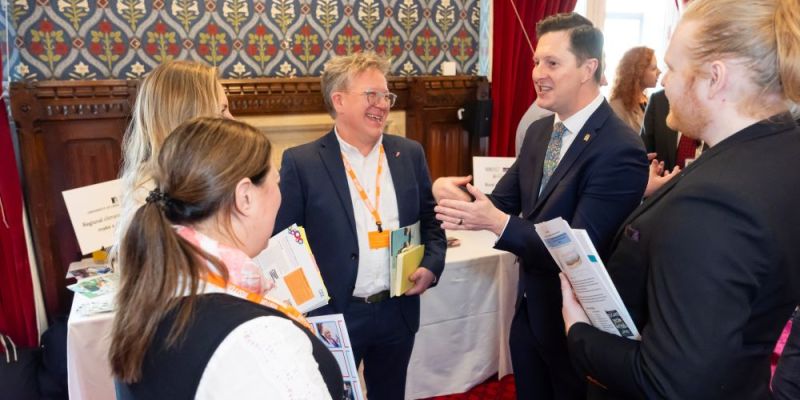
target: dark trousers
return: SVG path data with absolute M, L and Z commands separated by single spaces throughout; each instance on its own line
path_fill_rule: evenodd
M 579 379 L 570 362 L 565 339 L 557 344 L 559 349 L 545 348 L 539 342 L 534 335 L 528 315 L 527 301 L 524 297 L 513 318 L 510 333 L 510 346 L 512 363 L 518 400 L 581 399 L 586 399 L 586 385 L 583 380 Z M 550 357 L 545 351 L 550 352 Z M 556 352 L 554 357 L 551 352 Z
M 370 400 L 404 400 L 407 369 L 413 347 L 415 334 L 410 330 L 401 313 L 399 300 L 395 297 L 381 302 L 368 304 L 352 301 L 344 315 L 354 354 L 356 366 L 363 360 L 364 364 L 364 377 L 367 389 L 367 395 Z

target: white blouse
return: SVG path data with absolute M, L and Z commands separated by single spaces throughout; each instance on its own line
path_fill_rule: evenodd
M 198 386 L 195 398 L 199 400 L 215 399 L 331 399 L 330 395 L 312 353 L 312 344 L 307 336 L 290 320 L 279 317 L 270 316 L 255 318 L 238 326 L 222 341 L 208 362 Z

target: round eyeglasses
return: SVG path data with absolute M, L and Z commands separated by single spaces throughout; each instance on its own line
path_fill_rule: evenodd
M 380 92 L 372 90 L 368 90 L 361 93 L 361 94 L 366 96 L 368 103 L 372 106 L 378 105 L 378 102 L 385 99 L 388 103 L 389 107 L 393 107 L 397 99 L 397 95 L 391 92 Z

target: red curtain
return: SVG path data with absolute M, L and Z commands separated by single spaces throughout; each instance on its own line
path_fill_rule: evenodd
M 492 126 L 489 148 L 489 156 L 515 156 L 515 132 L 521 117 L 536 98 L 531 76 L 533 65 L 533 56 L 514 9 L 515 5 L 534 48 L 536 44 L 535 29 L 536 23 L 548 16 L 559 13 L 573 11 L 577 0 L 494 0 L 492 72 L 492 97 L 493 101 Z
M 19 347 L 33 347 L 38 345 L 38 338 L 32 281 L 23 225 L 23 196 L 12 141 L 10 125 L 5 101 L 0 97 L 0 332 L 8 334 Z

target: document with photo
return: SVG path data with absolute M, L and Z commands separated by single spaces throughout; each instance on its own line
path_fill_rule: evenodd
M 88 298 L 94 298 L 115 292 L 118 279 L 117 275 L 113 274 L 106 274 L 80 280 L 77 283 L 67 286 L 68 289 L 74 292 L 82 295 Z
M 557 218 L 535 225 L 536 231 L 562 272 L 566 275 L 572 286 L 575 294 L 593 325 L 606 332 L 631 339 L 640 340 L 640 335 L 617 291 L 586 230 L 572 229 L 563 218 Z
M 74 278 L 79 281 L 85 279 L 114 272 L 113 271 L 108 263 L 97 263 L 90 258 L 70 263 L 68 270 L 65 276 L 66 279 Z
M 254 262 L 261 268 L 264 273 L 276 286 L 268 293 L 275 298 L 287 301 L 301 312 L 306 313 L 328 304 L 329 297 L 303 228 L 294 224 L 270 238 L 269 246 L 254 258 Z
M 350 400 L 363 400 L 364 396 L 361 387 L 347 328 L 342 314 L 330 314 L 321 316 L 309 317 L 307 319 L 312 326 L 316 335 L 329 349 L 338 363 L 343 377 L 343 399 Z
M 413 286 L 407 278 L 418 268 L 424 254 L 424 245 L 421 245 L 420 230 L 420 224 L 418 220 L 416 223 L 394 230 L 390 232 L 390 269 L 389 273 L 390 279 L 390 297 L 400 296 Z

